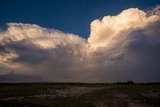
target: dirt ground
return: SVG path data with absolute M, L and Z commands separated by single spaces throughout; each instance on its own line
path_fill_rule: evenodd
M 160 103 L 160 84 L 107 84 L 83 84 L 61 83 L 29 83 L 20 83 L 18 84 L 0 84 L 0 107 L 36 107 L 34 106 L 45 107 L 159 107 Z

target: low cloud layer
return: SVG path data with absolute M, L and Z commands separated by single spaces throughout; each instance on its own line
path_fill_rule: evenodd
M 149 11 L 145 12 L 136 8 L 131 8 L 123 11 L 119 14 L 115 16 L 106 16 L 101 19 L 94 20 L 91 24 L 91 33 L 88 39 L 81 38 L 80 36 L 72 34 L 67 34 L 57 30 L 53 29 L 49 29 L 43 28 L 37 25 L 32 24 L 12 23 L 8 23 L 8 28 L 0 31 L 0 74 L 3 75 L 8 73 L 13 69 L 15 74 L 30 75 L 35 75 L 43 78 L 43 81 L 64 82 L 112 82 L 132 80 L 136 82 L 143 82 L 160 81 L 160 29 L 160 15 L 159 17 L 160 10 L 160 6 L 156 6 L 156 7 Z

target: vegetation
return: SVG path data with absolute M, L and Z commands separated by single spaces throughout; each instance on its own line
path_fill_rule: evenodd
M 33 107 L 37 106 L 42 107 L 102 107 L 100 106 L 107 107 L 112 107 L 116 106 L 129 107 L 139 106 L 148 107 L 156 106 L 160 105 L 160 84 L 158 83 L 152 83 L 144 84 L 146 83 L 140 84 L 134 83 L 131 81 L 130 81 L 123 83 L 108 84 L 102 83 L 104 84 L 94 84 L 72 83 L 25 83 L 7 84 L 1 83 L 0 86 L 0 107 Z

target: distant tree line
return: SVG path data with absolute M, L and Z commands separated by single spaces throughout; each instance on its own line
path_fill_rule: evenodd
M 131 80 L 123 82 L 118 82 L 115 84 L 133 84 L 135 83 Z

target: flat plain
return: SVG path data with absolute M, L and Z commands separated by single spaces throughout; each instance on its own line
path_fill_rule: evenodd
M 133 83 L 114 83 L 110 84 L 106 83 L 91 84 L 85 83 L 0 83 L 0 107 L 159 107 L 160 103 L 160 83 L 137 83 L 139 84 Z

